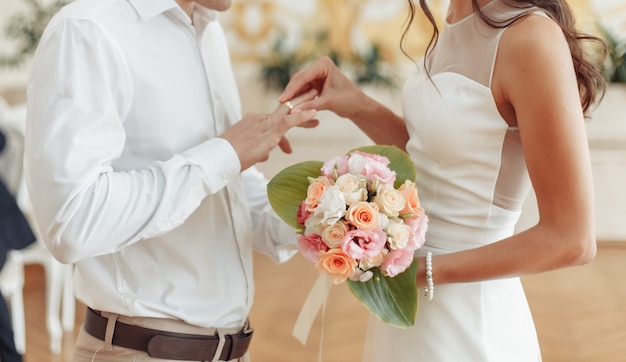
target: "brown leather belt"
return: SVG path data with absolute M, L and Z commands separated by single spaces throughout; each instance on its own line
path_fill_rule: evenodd
M 156 330 L 128 324 L 117 321 L 111 344 L 122 347 L 147 352 L 150 357 L 175 360 L 200 361 L 211 360 L 216 352 L 219 341 L 219 335 L 205 335 L 187 334 Z M 227 361 L 243 357 L 249 348 L 253 332 L 243 330 L 239 333 L 225 335 L 225 343 L 219 361 Z M 102 316 L 97 312 L 88 307 L 83 327 L 87 332 L 100 340 L 104 340 L 108 319 Z

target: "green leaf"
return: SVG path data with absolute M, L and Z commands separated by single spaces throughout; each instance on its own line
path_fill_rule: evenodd
M 418 306 L 418 295 L 416 283 L 417 261 L 415 258 L 410 267 L 404 272 L 393 277 L 385 277 L 377 267 L 370 270 L 374 273 L 372 278 L 365 282 L 347 280 L 347 283 L 351 291 L 359 301 L 366 306 L 368 310 L 382 321 L 391 325 L 401 328 L 407 328 L 414 325 Z
M 287 167 L 274 176 L 268 184 L 267 188 L 269 201 L 272 207 L 278 216 L 289 225 L 297 230 L 303 227 L 297 223 L 297 213 L 302 201 L 306 199 L 309 184 L 308 177 L 316 178 L 321 175 L 321 168 L 324 162 L 318 161 L 306 161 Z
M 383 145 L 373 145 L 371 146 L 364 146 L 356 148 L 356 150 L 379 155 L 387 157 L 390 161 L 389 168 L 396 172 L 396 180 L 394 184 L 395 189 L 399 187 L 407 180 L 416 181 L 416 169 L 414 164 L 407 153 L 395 146 Z

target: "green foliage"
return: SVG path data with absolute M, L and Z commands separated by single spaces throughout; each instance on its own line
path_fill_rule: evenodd
M 610 31 L 606 28 L 601 26 L 599 27 L 606 42 L 609 52 L 607 61 L 603 66 L 604 73 L 608 82 L 621 83 L 626 83 L 626 41 L 622 40 L 621 41 Z
M 10 19 L 5 30 L 7 38 L 16 40 L 17 44 L 17 49 L 11 54 L 4 54 L 0 55 L 0 66 L 9 67 L 15 67 L 21 65 L 23 61 L 34 53 L 38 45 L 40 39 L 50 19 L 65 5 L 71 0 L 56 0 L 48 5 L 43 5 L 37 0 L 24 0 L 29 8 L 29 12 L 17 14 Z
M 355 62 L 355 82 L 362 85 L 367 84 L 373 84 L 392 88 L 396 86 L 396 82 L 393 76 L 388 75 L 390 71 L 382 71 L 383 63 L 381 57 L 381 50 L 379 44 L 373 44 L 365 54 L 358 56 Z
M 366 282 L 347 280 L 349 288 L 353 294 L 372 313 L 383 322 L 401 328 L 407 328 L 414 325 L 418 307 L 418 297 L 416 283 L 417 261 L 415 258 L 410 267 L 402 273 L 392 278 L 385 277 L 378 268 L 371 269 L 374 275 Z
M 390 69 L 384 69 L 384 63 L 381 56 L 381 51 L 379 44 L 372 44 L 363 54 L 354 52 L 348 57 L 343 57 L 328 46 L 328 34 L 324 32 L 318 32 L 308 36 L 301 42 L 305 45 L 297 49 L 289 49 L 285 44 L 285 39 L 283 35 L 277 37 L 270 55 L 261 60 L 260 76 L 267 89 L 282 91 L 288 83 L 293 74 L 315 60 L 323 56 L 329 56 L 339 68 L 345 68 L 353 74 L 354 81 L 361 85 L 370 84 L 378 86 L 392 88 L 396 87 L 396 80 Z
M 284 169 L 271 179 L 267 186 L 268 192 L 268 197 L 270 204 L 278 216 L 289 225 L 296 230 L 304 228 L 297 221 L 297 213 L 301 203 L 306 197 L 309 184 L 308 179 L 310 177 L 315 178 L 321 175 L 321 168 L 324 162 L 318 161 L 306 161 L 288 167 Z

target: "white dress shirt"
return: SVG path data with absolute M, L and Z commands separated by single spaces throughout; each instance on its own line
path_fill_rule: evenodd
M 75 291 L 78 298 L 91 308 L 132 316 L 175 318 L 203 327 L 240 327 L 249 313 L 253 296 L 252 248 L 283 262 L 297 251 L 294 231 L 274 215 L 267 201 L 265 177 L 253 168 L 240 174 L 240 163 L 232 145 L 218 136 L 241 118 L 240 102 L 229 59 L 227 45 L 215 12 L 196 6 L 192 21 L 173 0 L 78 0 L 65 7 L 48 25 L 37 51 L 29 87 L 25 173 L 40 233 L 54 256 L 64 263 L 75 263 Z

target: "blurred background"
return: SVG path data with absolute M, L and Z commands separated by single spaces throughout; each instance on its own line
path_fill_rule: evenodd
M 626 337 L 625 287 L 626 265 L 626 101 L 626 2 L 619 0 L 567 0 L 575 13 L 580 28 L 605 39 L 613 52 L 603 67 L 609 86 L 604 101 L 595 108 L 588 123 L 588 134 L 595 185 L 597 236 L 600 247 L 599 257 L 590 266 L 525 278 L 525 284 L 537 323 L 545 361 L 626 361 L 626 348 L 620 340 Z M 399 94 L 405 75 L 413 69 L 414 61 L 400 52 L 399 41 L 408 10 L 404 0 L 234 0 L 230 10 L 220 16 L 230 45 L 231 56 L 241 95 L 243 111 L 268 112 L 277 106 L 277 98 L 292 73 L 323 55 L 328 55 L 368 93 L 401 114 Z M 253 314 L 258 332 L 253 345 L 253 360 L 258 361 L 315 361 L 323 344 L 324 361 L 359 361 L 367 314 L 343 288 L 335 288 L 325 317 L 319 317 L 307 346 L 302 346 L 289 335 L 297 314 L 315 277 L 312 266 L 298 256 L 283 266 L 274 266 L 263 257 L 257 258 L 257 300 Z M 31 208 L 21 180 L 19 136 L 23 129 L 27 82 L 33 53 L 49 17 L 68 1 L 38 0 L 0 0 L 0 128 L 14 135 L 13 148 L 0 156 L 0 175 L 8 180 L 27 214 Z M 24 272 L 21 293 L 25 307 L 25 345 L 27 359 L 31 361 L 66 361 L 83 312 L 82 306 L 71 297 L 70 267 L 58 265 L 40 248 L 35 256 L 22 258 Z M 294 149 L 290 156 L 277 151 L 259 167 L 269 177 L 288 165 L 305 160 L 323 160 L 372 142 L 348 121 L 326 112 L 320 112 L 321 125 L 313 130 L 292 129 L 288 135 Z M 418 17 L 411 30 L 405 49 L 414 60 L 420 58 L 431 35 L 430 23 Z M 518 227 L 519 231 L 531 226 L 537 221 L 534 196 L 531 192 Z M 447 0 L 432 0 L 428 2 L 440 24 L 448 4 Z M 275 351 L 272 345 L 281 345 L 281 351 Z

